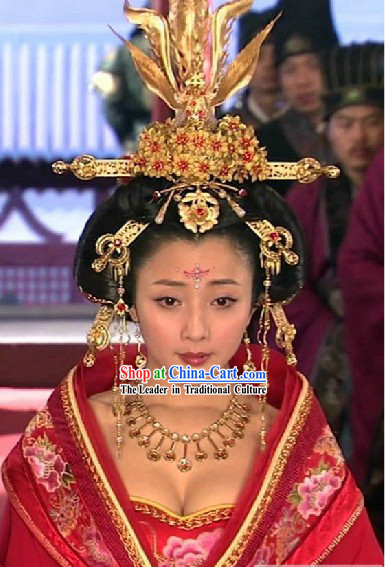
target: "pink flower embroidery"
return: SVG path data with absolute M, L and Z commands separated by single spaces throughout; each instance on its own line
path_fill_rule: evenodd
M 300 514 L 304 519 L 308 519 L 310 515 L 314 515 L 319 516 L 327 504 L 333 493 L 340 488 L 342 481 L 339 477 L 334 474 L 332 470 L 324 470 L 318 474 L 305 478 L 304 482 L 298 486 L 297 490 L 300 500 L 297 509 Z
M 205 561 L 214 545 L 219 539 L 223 532 L 223 528 L 218 528 L 212 532 L 206 532 L 202 533 L 195 539 L 184 539 L 174 536 L 168 538 L 167 543 L 162 552 L 162 554 L 165 560 L 160 562 L 160 567 L 166 567 L 172 562 L 173 566 L 178 567 L 191 567 L 194 565 L 199 565 Z
M 35 443 L 34 445 L 24 448 L 24 456 L 27 458 L 33 472 L 38 483 L 43 484 L 48 492 L 53 492 L 61 486 L 61 479 L 66 470 L 66 466 L 60 455 L 56 454 L 48 448 Z
M 257 550 L 257 551 L 250 562 L 249 562 L 247 567 L 253 567 L 269 565 L 275 563 L 271 563 L 272 557 L 272 550 L 271 546 L 265 546 L 261 548 Z
M 97 530 L 95 525 L 93 524 L 89 526 L 83 527 L 80 531 L 89 557 L 93 560 L 93 564 L 98 565 L 111 566 L 116 565 L 106 547 L 101 535 Z

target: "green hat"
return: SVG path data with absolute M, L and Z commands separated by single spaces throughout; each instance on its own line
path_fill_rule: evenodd
M 334 27 L 329 0 L 281 0 L 277 6 L 278 10 L 282 10 L 282 16 L 276 25 L 275 42 L 275 52 L 276 64 L 279 65 L 290 57 L 307 53 L 321 53 L 330 49 L 338 44 L 338 38 Z
M 326 73 L 327 91 L 324 97 L 327 117 L 340 108 L 360 104 L 372 104 L 383 108 L 384 102 L 384 47 L 382 43 L 368 42 L 361 44 L 354 43 L 350 45 L 337 47 L 330 52 L 326 57 L 325 71 Z

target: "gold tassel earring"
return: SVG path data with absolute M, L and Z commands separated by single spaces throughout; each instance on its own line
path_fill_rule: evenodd
M 121 270 L 118 274 L 118 300 L 114 307 L 115 314 L 118 319 L 119 349 L 118 356 L 113 348 L 115 369 L 113 387 L 113 414 L 116 419 L 116 438 L 117 456 L 120 457 L 123 443 L 123 426 L 122 422 L 123 410 L 122 395 L 119 386 L 119 377 L 120 367 L 124 364 L 126 352 L 125 349 L 126 343 L 125 338 L 127 335 L 127 325 L 126 314 L 129 310 L 129 309 L 123 298 L 125 291 L 123 284 L 123 271 Z
M 113 393 L 113 414 L 116 419 L 116 439 L 117 457 L 120 458 L 124 439 L 123 434 L 123 408 L 122 397 L 121 392 L 119 386 L 119 371 L 120 367 L 124 362 L 124 352 L 120 348 L 119 357 L 117 355 L 112 346 L 114 361 L 114 379 L 112 391 Z
M 289 265 L 294 266 L 298 264 L 299 258 L 297 254 L 291 250 L 293 243 L 292 235 L 285 227 L 275 227 L 267 220 L 260 221 L 247 221 L 246 223 L 251 230 L 260 238 L 260 263 L 265 273 L 265 278 L 263 282 L 264 291 L 261 303 L 262 307 L 260 317 L 257 339 L 262 348 L 262 358 L 261 365 L 262 371 L 266 371 L 267 387 L 269 386 L 269 376 L 268 372 L 269 360 L 269 348 L 267 339 L 270 328 L 271 322 L 270 316 L 275 304 L 271 301 L 270 292 L 272 281 L 272 276 L 276 276 L 280 273 L 282 258 Z M 266 447 L 266 417 L 265 413 L 266 405 L 266 395 L 260 397 L 260 416 L 262 425 L 260 435 L 260 446 L 263 451 Z M 293 359 L 290 355 L 290 345 L 287 339 L 285 339 L 289 357 L 292 362 Z M 275 310 L 275 315 L 278 315 L 279 311 Z M 287 327 L 287 331 L 293 331 Z
M 252 353 L 250 347 L 250 340 L 246 330 L 243 337 L 243 342 L 245 346 L 247 358 L 243 365 L 243 370 L 244 372 L 249 371 L 255 371 L 256 367 L 253 361 L 252 357 Z
M 134 333 L 137 340 L 137 354 L 135 359 L 135 363 L 137 368 L 142 369 L 146 367 L 147 363 L 147 358 L 145 354 L 141 352 L 141 348 L 142 336 L 138 323 L 136 321 L 136 328 L 135 333 Z
M 264 294 L 262 303 L 262 307 L 259 324 L 258 337 L 258 341 L 262 349 L 261 370 L 265 372 L 267 383 L 267 389 L 269 385 L 268 376 L 269 354 L 269 348 L 267 339 L 270 328 L 270 311 L 271 301 L 269 293 L 271 285 L 271 276 L 267 268 L 265 275 L 265 279 L 263 283 L 264 287 Z M 260 414 L 261 427 L 260 434 L 260 447 L 263 452 L 266 448 L 266 404 L 267 394 L 259 396 Z

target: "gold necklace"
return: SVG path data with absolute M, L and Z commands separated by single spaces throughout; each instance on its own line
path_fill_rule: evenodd
M 150 414 L 141 396 L 137 395 L 133 401 L 125 401 L 125 409 L 126 423 L 129 427 L 129 438 L 136 438 L 139 446 L 147 449 L 147 458 L 154 462 L 158 461 L 162 458 L 168 462 L 174 462 L 177 458 L 176 447 L 178 443 L 183 443 L 183 454 L 177 463 L 177 467 L 182 473 L 191 470 L 194 461 L 188 458 L 188 448 L 194 443 L 196 450 L 194 455 L 195 461 L 202 462 L 208 457 L 208 452 L 201 448 L 200 442 L 206 442 L 210 444 L 215 458 L 221 460 L 228 458 L 228 449 L 234 446 L 237 439 L 243 438 L 245 426 L 251 419 L 249 414 L 251 410 L 249 405 L 240 403 L 236 396 L 232 397 L 227 407 L 222 413 L 219 419 L 215 421 L 199 433 L 195 433 L 191 435 L 172 432 L 166 428 Z M 169 439 L 171 443 L 167 449 L 162 448 L 165 439 Z M 221 431 L 224 427 L 227 431 Z M 217 445 L 221 442 L 222 446 Z M 152 429 L 147 431 L 146 428 Z

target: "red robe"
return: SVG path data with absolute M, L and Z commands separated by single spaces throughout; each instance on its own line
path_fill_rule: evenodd
M 317 291 L 318 282 L 325 278 L 329 271 L 331 266 L 329 250 L 327 219 L 324 197 L 325 185 L 325 179 L 320 179 L 310 184 L 295 184 L 286 197 L 288 203 L 295 213 L 303 231 L 307 246 L 307 278 L 304 286 L 286 308 L 286 313 L 289 321 L 295 325 L 297 331 L 294 343 L 294 348 L 298 362 L 298 369 L 312 381 L 320 353 L 328 335 L 338 319 Z
M 363 498 L 348 470 L 307 380 L 288 366 L 281 354 L 272 352 L 268 369 L 269 383 L 269 403 L 279 411 L 267 437 L 267 450 L 257 456 L 251 474 L 230 514 L 219 529 L 215 519 L 205 525 L 205 532 L 210 531 L 213 545 L 209 545 L 206 536 L 195 535 L 187 545 L 180 545 L 178 554 L 174 556 L 170 545 L 190 535 L 179 526 L 174 527 L 175 540 L 170 541 L 170 525 L 159 523 L 154 528 L 158 539 L 168 542 L 161 551 L 168 561 L 156 556 L 156 549 L 139 519 L 135 501 L 130 499 L 107 448 L 87 398 L 111 387 L 114 367 L 111 352 L 104 351 L 93 368 L 85 368 L 81 362 L 53 393 L 46 407 L 32 419 L 21 439 L 3 465 L 3 479 L 11 504 L 0 544 L 0 561 L 6 567 L 34 566 L 38 567 L 69 566 L 170 566 L 181 567 L 185 565 L 254 567 L 259 564 L 309 565 L 314 564 L 383 564 L 383 559 L 363 506 Z M 202 549 L 207 544 L 208 553 L 193 563 L 186 558 L 196 550 L 199 543 Z M 240 369 L 247 356 L 242 346 L 230 362 Z M 261 353 L 259 347 L 252 347 L 255 366 L 260 367 Z M 127 363 L 134 363 L 134 349 L 128 349 Z M 155 479 L 158 467 L 154 463 Z
M 362 188 L 358 193 L 353 206 L 349 227 L 340 254 L 338 267 L 345 308 L 345 330 L 347 351 L 349 355 L 353 382 L 352 406 L 353 450 L 352 468 L 358 482 L 362 484 L 366 477 L 372 444 L 383 414 L 384 403 L 384 245 L 384 150 L 383 147 L 377 155 L 365 178 Z

